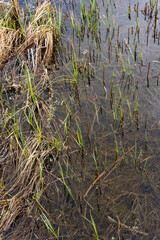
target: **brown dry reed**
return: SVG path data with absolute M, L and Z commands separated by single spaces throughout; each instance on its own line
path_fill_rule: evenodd
M 17 57 L 25 53 L 27 53 L 27 49 L 34 49 L 34 66 L 36 71 L 39 62 L 45 63 L 53 59 L 55 50 L 55 46 L 58 42 L 60 34 L 60 26 L 58 22 L 57 13 L 56 9 L 53 7 L 49 1 L 45 2 L 38 7 L 36 11 L 32 13 L 29 9 L 21 14 L 19 6 L 19 1 L 15 0 L 12 0 L 10 5 L 1 4 L 0 7 L 1 20 L 0 21 L 0 68 L 3 68 L 5 63 L 12 58 L 16 56 Z
M 30 101 L 23 103 L 26 104 L 23 108 L 19 110 L 23 119 L 24 123 L 19 124 L 19 116 L 13 117 L 18 114 L 15 111 L 14 116 L 9 115 L 7 120 L 6 126 L 7 132 L 2 128 L 3 135 L 3 139 L 1 142 L 1 146 L 0 155 L 3 156 L 0 160 L 0 165 L 2 169 L 0 183 L 0 209 L 1 213 L 0 226 L 0 235 L 8 231 L 20 216 L 25 216 L 27 220 L 30 216 L 33 221 L 35 216 L 38 219 L 40 212 L 45 212 L 45 210 L 40 203 L 40 199 L 46 190 L 50 173 L 50 163 L 54 163 L 52 168 L 53 172 L 56 167 L 56 159 L 58 154 L 62 151 L 63 147 L 62 138 L 56 124 L 52 119 L 52 125 L 49 116 L 48 106 L 42 101 L 36 99 L 35 109 L 32 108 L 33 103 Z M 34 116 L 28 125 L 27 125 L 29 112 L 33 111 Z M 31 130 L 24 134 L 23 125 L 28 126 Z M 36 212 L 33 217 L 33 211 L 37 208 Z

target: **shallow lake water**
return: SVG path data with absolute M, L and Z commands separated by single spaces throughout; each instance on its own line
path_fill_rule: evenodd
M 158 239 L 160 235 L 159 228 L 159 179 L 160 133 L 159 82 L 160 67 L 159 54 L 160 49 L 159 40 L 159 23 L 156 19 L 156 31 L 154 17 L 144 15 L 146 1 L 133 1 L 127 2 L 122 0 L 113 2 L 108 1 L 108 9 L 107 11 L 107 1 L 98 1 L 99 23 L 97 34 L 91 31 L 88 33 L 87 27 L 77 34 L 76 27 L 72 35 L 72 26 L 68 34 L 69 22 L 66 23 L 66 32 L 64 29 L 64 48 L 67 49 L 67 42 L 73 41 L 75 53 L 79 62 L 83 64 L 83 59 L 88 60 L 89 77 L 82 80 L 82 74 L 78 76 L 78 92 L 71 94 L 70 99 L 75 97 L 72 113 L 76 118 L 81 129 L 84 143 L 84 156 L 77 152 L 72 145 L 71 164 L 73 168 L 73 179 L 70 187 L 76 195 L 80 194 L 82 203 L 80 215 L 83 221 L 79 223 L 80 216 L 73 210 L 72 220 L 68 220 L 74 225 L 75 237 L 72 239 L 93 239 L 93 236 L 89 237 L 91 229 L 86 226 L 85 217 L 89 218 L 90 210 L 95 221 L 99 239 Z M 79 4 L 74 6 L 68 3 L 68 10 L 75 18 L 80 19 Z M 74 127 L 72 123 L 69 127 L 71 136 L 75 134 Z M 100 181 L 92 185 L 93 181 L 100 175 Z M 65 100 L 72 107 L 72 100 L 67 101 L 68 91 Z M 87 9 L 90 1 L 83 1 Z M 105 22 L 107 18 L 109 26 L 108 32 Z M 131 8 L 130 18 L 128 14 L 129 3 Z M 62 88 L 61 95 L 65 95 Z M 63 7 L 65 13 L 65 3 Z M 118 167 L 114 168 L 117 163 Z

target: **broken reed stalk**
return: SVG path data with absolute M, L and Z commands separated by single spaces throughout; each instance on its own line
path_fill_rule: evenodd
M 118 25 L 117 37 L 117 46 L 119 46 L 119 27 Z
M 105 65 L 103 63 L 103 85 L 105 85 Z
M 127 225 L 120 222 L 119 223 L 114 219 L 112 217 L 108 216 L 108 220 L 113 223 L 118 224 L 120 224 L 121 227 L 130 231 L 134 233 L 135 234 L 136 233 L 146 236 L 148 236 L 148 233 L 140 231 L 141 230 L 134 229 L 128 226 Z
M 111 61 L 110 48 L 111 47 L 110 44 L 111 46 L 110 41 L 110 37 L 108 40 L 108 50 L 109 60 L 109 64 Z
M 131 6 L 129 2 L 128 13 L 128 17 L 130 21 L 131 19 Z
M 111 167 L 110 169 L 109 172 L 108 172 L 108 169 L 103 171 L 91 184 L 84 195 L 84 198 L 86 198 L 87 195 L 87 196 L 91 189 L 93 188 L 94 185 L 102 178 L 102 176 L 104 176 L 104 178 L 101 181 L 102 184 L 106 180 L 106 178 L 108 178 L 112 172 L 118 167 L 124 158 L 123 154 L 120 158 L 117 159 Z M 130 152 L 134 147 L 133 145 L 131 148 L 128 149 L 128 151 L 125 153 Z M 106 176 L 103 175 L 107 174 Z M 107 174 L 107 172 L 109 173 Z
M 88 83 L 90 87 L 90 79 L 89 66 L 89 59 L 88 57 L 87 64 L 87 71 Z
M 148 66 L 147 79 L 147 87 L 149 87 L 149 77 L 150 67 L 150 63 L 149 61 Z
M 85 194 L 84 195 L 84 199 L 86 197 L 94 185 L 99 181 L 102 176 L 106 174 L 107 171 L 106 170 L 102 172 L 92 183 L 89 187 Z M 103 181 L 112 173 L 121 162 L 123 160 L 123 156 L 121 157 L 117 160 L 116 161 L 112 166 L 109 172 L 103 179 Z

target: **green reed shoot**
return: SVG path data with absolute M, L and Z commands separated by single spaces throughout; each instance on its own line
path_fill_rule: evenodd
M 6 12 L 3 6 L 3 3 L 2 5 L 1 12 L 3 16 L 3 17 L 0 23 L 1 27 L 6 27 L 11 29 L 15 29 L 16 31 L 16 28 L 15 23 L 12 19 L 11 11 L 10 10 L 6 10 L 8 11 Z
M 76 119 L 77 133 L 76 131 L 78 141 L 77 142 L 79 146 L 82 150 L 83 153 L 84 150 L 84 146 L 82 134 L 81 130 L 77 121 Z
M 67 119 L 71 117 L 71 113 L 69 112 L 63 122 L 64 126 L 64 134 L 67 135 L 67 131 L 68 133 L 67 128 L 68 123 L 69 122 L 69 126 L 70 125 L 70 121 L 69 121 L 67 121 L 69 120 Z
M 136 19 L 137 29 L 136 27 L 137 31 L 139 31 L 140 27 L 140 18 L 139 20 L 136 13 L 135 17 Z
M 134 56 L 130 47 L 127 41 L 126 42 L 126 38 L 124 41 L 126 45 L 130 52 L 133 59 L 134 61 Z M 136 65 L 136 64 L 135 63 L 135 65 Z
M 85 76 L 86 66 L 85 55 L 83 58 L 83 65 L 82 74 L 83 82 L 85 82 Z
M 59 139 L 55 138 L 54 137 L 52 144 L 53 147 L 57 149 L 57 151 L 63 150 L 62 149 L 62 143 Z
M 68 111 L 68 113 L 66 117 L 63 122 L 64 126 L 64 134 L 67 135 L 67 131 L 68 133 L 67 128 L 68 123 L 70 126 L 71 112 L 70 108 L 68 104 L 66 104 L 66 107 Z M 69 122 L 68 120 L 69 118 Z
M 70 13 L 70 19 L 72 24 L 73 30 L 75 28 L 73 16 L 73 12 Z
M 67 135 L 67 122 L 65 122 L 64 125 L 64 134 Z
M 138 156 L 137 161 L 139 161 L 142 154 L 142 150 L 141 148 Z
M 96 240 L 99 240 L 99 238 L 96 226 L 94 220 L 92 216 L 91 211 L 90 212 L 90 216 L 92 225 L 94 229 L 95 233 L 96 237 L 95 235 Z
M 3 171 L 2 170 L 1 175 L 0 186 L 0 190 L 3 190 L 5 186 L 4 177 Z
M 60 172 L 62 177 L 62 181 L 66 189 L 74 201 L 74 198 L 71 192 L 71 191 L 66 183 L 63 172 L 60 162 L 58 162 L 59 164 Z
M 66 178 L 68 178 L 68 158 L 66 161 Z
M 29 117 L 27 114 L 25 110 L 24 109 L 24 113 L 29 124 L 34 128 L 33 123 L 33 110 L 34 112 L 33 105 L 31 109 L 30 108 Z
M 107 31 L 109 31 L 109 27 L 108 20 L 105 16 L 105 22 L 107 29 Z
M 125 161 L 128 165 L 128 159 L 126 153 L 122 144 L 122 141 L 120 141 L 122 151 L 124 158 Z
M 4 103 L 2 91 L 0 91 L 0 99 L 1 107 L 4 108 Z
M 74 76 L 74 80 L 77 87 L 77 82 L 78 84 L 77 80 L 79 71 L 78 70 L 77 58 L 75 52 L 73 42 L 70 44 L 72 44 L 72 48 L 73 56 L 72 55 L 71 60 Z
M 107 8 L 109 8 L 109 0 L 107 0 Z
M 119 85 L 118 88 L 120 98 L 120 102 L 122 99 L 122 95 Z
M 20 127 L 19 125 L 16 121 L 15 110 L 15 105 L 13 111 L 14 111 L 13 116 L 14 125 L 13 126 L 13 133 L 17 142 L 18 145 L 22 152 L 23 152 L 23 145 L 21 143 L 22 141 L 24 143 L 24 139 L 22 136 L 22 140 L 20 143 L 20 141 L 21 137 L 20 139 L 20 129 L 19 131 Z
M 134 112 L 136 112 L 139 104 L 139 100 L 136 96 L 136 101 L 134 109 Z
M 35 103 L 36 99 L 36 97 L 32 86 L 31 79 L 31 75 L 27 66 L 26 67 L 26 71 L 23 67 L 22 65 L 22 69 L 25 75 L 26 82 L 28 87 L 29 92 L 31 96 L 33 103 Z
M 40 216 L 42 220 L 47 228 L 47 230 L 53 234 L 56 239 L 59 239 L 59 229 L 57 235 L 49 220 L 43 211 L 41 209 L 41 213 Z
M 30 18 L 32 15 L 31 11 L 28 5 L 27 0 L 25 0 L 26 11 L 27 9 L 29 16 Z M 27 23 L 27 18 L 26 21 Z
M 10 139 L 10 149 L 12 152 L 13 148 L 13 136 L 11 136 Z
M 89 19 L 90 21 L 90 26 L 92 30 L 94 30 L 94 26 L 93 21 L 91 15 Z
M 19 126 L 15 121 L 13 128 L 13 133 L 17 143 L 23 154 L 26 159 L 28 158 L 28 154 L 25 148 L 26 146 L 25 142 L 24 141 L 23 134 L 21 137 L 20 133 Z
M 122 120 L 123 117 L 123 112 L 121 107 L 118 107 L 118 110 Z
M 62 11 L 60 3 L 59 6 L 59 11 L 56 11 L 57 22 L 58 28 L 58 34 L 60 35 L 61 34 L 62 22 Z
M 129 16 L 131 13 L 131 6 L 129 2 L 128 13 Z
M 87 18 L 87 14 L 88 15 L 86 10 L 86 6 L 84 4 L 83 9 L 83 17 L 86 23 Z
M 99 240 L 99 238 L 96 226 L 93 218 L 91 213 L 91 209 L 90 211 L 90 215 L 91 221 L 86 218 L 84 215 L 83 218 L 89 222 L 93 227 L 94 228 L 95 236 L 96 240 Z
M 145 163 L 143 167 L 143 172 L 146 172 L 147 168 L 148 159 L 150 158 L 146 158 Z
M 91 8 L 91 14 L 95 12 L 96 6 L 96 0 L 90 0 Z
M 110 11 L 109 12 L 110 19 L 112 24 L 113 30 L 115 30 L 115 21 L 113 16 L 113 19 Z
M 92 156 L 95 163 L 96 170 L 98 170 L 97 160 L 96 159 L 95 153 L 94 150 Z
M 137 155 L 137 143 L 135 139 L 135 152 L 134 163 L 134 167 L 136 167 Z
M 135 39 L 134 49 L 134 53 L 138 52 L 137 51 L 137 39 Z
M 27 117 L 29 119 L 28 123 L 33 127 L 33 118 L 34 106 L 32 104 L 31 109 L 29 113 L 29 118 L 26 114 L 26 113 L 25 111 L 26 119 Z
M 83 11 L 84 5 L 83 0 L 80 0 L 80 10 L 81 20 L 84 25 L 83 16 Z
M 97 22 L 96 20 L 94 23 L 94 33 L 96 37 L 98 35 L 98 33 L 100 26 L 100 21 L 99 18 Z M 96 42 L 96 41 L 95 40 L 95 42 Z
M 145 132 L 145 144 L 147 147 L 148 139 L 148 132 L 146 127 Z
M 34 198 L 37 203 L 39 203 L 39 200 L 43 193 L 43 189 L 39 189 L 38 185 L 36 191 Z
M 116 152 L 116 160 L 118 157 L 119 149 L 118 148 L 118 144 L 115 132 L 112 126 L 112 130 L 114 135 L 114 139 Z
M 113 116 L 115 121 L 117 121 L 118 117 L 117 116 L 117 103 L 115 103 L 115 106 L 113 110 Z
M 19 124 L 19 136 L 21 140 L 23 147 L 24 149 L 26 145 L 25 143 L 25 140 L 23 135 L 20 123 Z
M 115 137 L 115 141 L 116 153 L 116 160 L 118 157 L 118 152 L 119 152 L 118 148 L 118 144 L 116 139 Z
M 33 119 L 36 125 L 36 127 L 33 126 L 32 122 L 28 117 L 26 113 L 27 112 L 24 112 L 28 122 L 34 129 L 35 131 L 36 129 L 38 139 L 41 140 L 42 138 L 41 123 L 38 123 L 38 122 L 35 115 L 34 110 L 33 112 Z
M 91 28 L 91 24 L 90 24 L 88 12 L 86 12 L 86 18 L 89 30 Z
M 131 77 L 132 73 L 130 65 L 130 60 L 128 56 L 128 76 Z
M 39 124 L 34 114 L 34 120 L 36 124 L 37 130 L 37 136 L 40 141 L 42 138 L 41 124 Z
M 142 47 L 141 48 L 138 62 L 139 64 L 143 62 L 143 58 Z
M 108 33 L 109 31 L 109 26 L 108 17 L 107 19 L 105 15 L 103 15 L 103 19 L 101 16 L 100 18 L 105 25 L 106 25 L 107 29 Z
M 81 37 L 80 30 L 80 26 L 77 20 L 75 21 L 77 32 L 77 34 L 80 40 Z

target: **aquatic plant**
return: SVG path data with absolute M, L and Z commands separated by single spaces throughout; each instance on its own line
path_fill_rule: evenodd
M 59 228 L 58 231 L 57 235 L 53 227 L 50 222 L 45 213 L 41 210 L 41 212 L 40 216 L 42 220 L 46 226 L 48 230 L 48 231 L 52 233 L 56 239 L 59 239 Z

